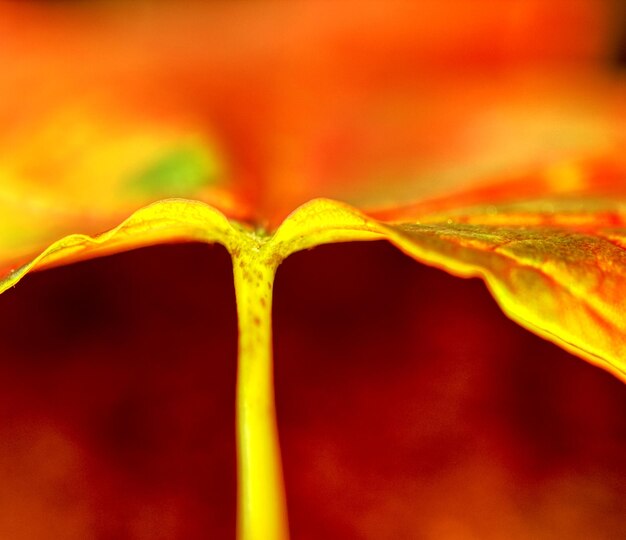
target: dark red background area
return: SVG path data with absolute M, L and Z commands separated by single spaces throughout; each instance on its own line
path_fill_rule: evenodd
M 481 282 L 456 278 L 419 264 L 384 243 L 358 243 L 322 247 L 292 256 L 279 270 L 275 290 L 275 346 L 277 406 L 293 538 L 619 538 L 626 513 L 626 387 L 616 379 L 523 330 L 503 316 Z M 236 320 L 230 262 L 223 248 L 192 244 L 155 247 L 34 274 L 0 297 L 0 533 L 2 539 L 189 539 L 234 537 L 236 489 L 234 431 Z

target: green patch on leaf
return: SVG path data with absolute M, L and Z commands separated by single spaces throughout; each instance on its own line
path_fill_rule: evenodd
M 192 195 L 202 188 L 215 183 L 220 176 L 221 168 L 217 157 L 204 146 L 197 145 L 174 148 L 155 161 L 140 170 L 125 184 L 125 188 L 134 193 L 158 197 L 187 197 Z

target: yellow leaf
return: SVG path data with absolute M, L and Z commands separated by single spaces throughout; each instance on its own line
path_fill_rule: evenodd
M 448 2 L 436 7 L 428 23 L 423 5 L 354 3 L 332 8 L 309 2 L 304 11 L 273 2 L 269 18 L 261 5 L 196 7 L 190 13 L 165 3 L 145 34 L 139 14 L 127 19 L 112 7 L 95 14 L 72 10 L 49 22 L 47 10 L 2 5 L 0 25 L 0 121 L 0 293 L 13 286 L 30 271 L 163 242 L 197 241 L 223 244 L 232 256 L 239 322 L 237 421 L 239 488 L 239 533 L 244 540 L 285 538 L 288 533 L 273 397 L 271 322 L 272 287 L 277 266 L 292 253 L 327 243 L 385 239 L 418 260 L 463 277 L 481 276 L 504 311 L 521 325 L 626 380 L 625 213 L 623 86 L 596 73 L 589 62 L 605 55 L 599 32 L 571 32 L 551 25 L 542 2 L 531 2 L 524 18 L 488 0 L 458 5 L 470 22 L 466 28 L 448 28 Z M 602 27 L 602 12 L 589 6 L 574 17 L 575 27 Z M 584 65 L 576 74 L 564 68 L 552 75 L 554 63 L 575 59 Z M 473 73 L 446 75 L 450 56 Z M 556 14 L 568 12 L 569 2 L 556 2 Z M 516 46 L 508 37 L 522 29 Z M 534 33 L 551 36 L 535 44 Z M 488 53 L 498 43 L 501 57 Z
M 244 538 L 283 538 L 287 534 L 278 445 L 273 408 L 270 311 L 274 272 L 282 260 L 292 253 L 330 242 L 387 239 L 417 260 L 440 267 L 461 276 L 481 276 L 507 314 L 522 325 L 626 380 L 624 301 L 621 294 L 626 274 L 624 204 L 615 201 L 575 199 L 543 200 L 508 205 L 471 208 L 442 215 L 426 215 L 414 223 L 380 222 L 342 203 L 323 199 L 314 200 L 293 212 L 272 235 L 260 234 L 227 220 L 221 213 L 203 203 L 181 200 L 166 200 L 142 209 L 115 229 L 94 238 L 78 234 L 61 239 L 24 267 L 10 274 L 0 285 L 0 291 L 13 285 L 33 268 L 163 241 L 190 240 L 222 243 L 232 254 L 239 315 L 238 437 L 240 452 L 240 526 Z

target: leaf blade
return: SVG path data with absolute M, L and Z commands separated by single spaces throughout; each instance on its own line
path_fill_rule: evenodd
M 521 325 L 573 353 L 609 371 L 621 379 L 626 381 L 626 367 L 623 361 L 626 351 L 624 304 L 617 292 L 625 286 L 626 259 L 623 250 L 593 235 L 585 235 L 567 230 L 537 228 L 534 237 L 525 231 L 529 238 L 516 240 L 520 230 L 508 230 L 500 243 L 494 243 L 487 248 L 468 245 L 459 246 L 459 239 L 450 239 L 449 232 L 459 234 L 458 224 L 440 228 L 436 239 L 430 238 L 430 232 L 400 227 L 401 234 L 394 241 L 402 250 L 424 262 L 430 262 L 450 272 L 468 277 L 477 276 L 482 278 L 497 302 L 506 314 Z M 563 259 L 557 257 L 544 263 L 530 255 L 534 250 L 549 249 L 581 256 L 585 249 L 599 249 L 602 253 L 601 257 L 611 261 L 615 271 L 605 268 L 595 271 L 589 262 L 582 271 L 574 262 L 564 264 Z M 500 228 L 490 227 L 479 231 L 485 234 Z M 422 248 L 416 253 L 416 245 Z
M 529 201 L 495 208 L 491 205 L 457 210 L 449 214 L 420 216 L 421 220 L 394 222 L 377 220 L 344 203 L 327 199 L 316 199 L 296 209 L 267 240 L 266 250 L 277 264 L 293 253 L 327 243 L 351 241 L 387 240 L 416 260 L 461 277 L 481 277 L 505 313 L 522 326 L 626 381 L 626 301 L 620 293 L 626 288 L 626 201 L 567 198 L 550 202 L 553 211 L 546 213 L 546 200 Z M 253 235 L 204 202 L 170 199 L 145 207 L 113 229 L 99 236 L 69 235 L 52 244 L 29 262 L 0 281 L 0 293 L 12 287 L 31 270 L 162 242 L 181 241 L 220 242 L 232 250 L 247 245 L 241 236 Z M 524 209 L 523 219 L 512 211 Z M 508 211 L 513 224 L 505 225 Z
M 237 233 L 225 216 L 218 210 L 202 202 L 179 199 L 166 199 L 147 206 L 135 212 L 117 226 L 99 235 L 77 234 L 67 235 L 52 243 L 19 267 L 9 271 L 0 282 L 0 294 L 15 285 L 28 273 L 33 270 L 100 256 L 159 243 L 189 241 L 217 242 L 229 246 Z
M 593 201 L 570 199 L 563 202 L 579 210 L 568 217 L 564 212 L 557 226 L 542 223 L 546 218 L 539 209 L 545 208 L 545 200 L 525 202 L 526 219 L 534 225 L 521 224 L 504 227 L 500 224 L 479 224 L 481 215 L 473 214 L 473 224 L 466 223 L 473 209 L 458 210 L 454 217 L 426 217 L 427 224 L 405 222 L 392 223 L 375 220 L 347 205 L 328 200 L 317 200 L 303 206 L 287 218 L 275 236 L 280 241 L 287 230 L 290 234 L 289 253 L 330 242 L 385 238 L 414 259 L 462 277 L 480 277 L 505 313 L 517 323 L 544 338 L 604 369 L 626 382 L 626 301 L 621 293 L 626 289 L 626 228 L 624 224 L 624 203 L 616 200 Z M 302 218 L 317 212 L 342 223 L 339 228 L 329 223 L 323 235 L 319 224 L 307 227 L 311 220 Z M 485 222 L 493 218 L 493 206 L 485 206 Z M 309 236 L 304 244 L 298 232 Z M 586 213 L 580 211 L 586 204 L 591 209 Z M 500 213 L 500 219 L 506 221 L 506 216 Z M 538 210 L 530 212 L 534 205 Z

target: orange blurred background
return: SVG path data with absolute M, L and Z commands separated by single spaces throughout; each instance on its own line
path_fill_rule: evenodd
M 626 390 L 621 382 L 516 326 L 501 313 L 480 282 L 455 278 L 418 264 L 383 243 L 327 246 L 293 256 L 278 270 L 274 316 L 277 406 L 293 538 L 614 539 L 624 536 L 626 506 Z M 150 248 L 35 274 L 0 298 L 0 538 L 14 540 L 233 538 L 235 533 L 235 445 L 234 422 L 236 322 L 230 263 L 224 249 L 193 244 Z M 281 2 L 179 2 L 171 19 L 156 16 L 167 2 L 0 2 L 0 54 L 11 57 L 10 45 L 34 43 L 24 69 L 37 69 L 37 59 L 66 48 L 68 57 L 46 77 L 75 73 L 75 45 L 82 39 L 81 20 L 105 50 L 128 51 L 128 69 L 116 72 L 115 83 L 127 84 L 131 102 L 154 110 L 200 110 L 216 125 L 233 173 L 235 194 L 273 216 L 280 216 L 311 194 L 359 196 L 363 183 L 338 184 L 336 180 L 378 165 L 370 149 L 381 149 L 381 158 L 404 159 L 403 146 L 350 136 L 368 129 L 359 116 L 359 99 L 408 84 L 426 88 L 428 80 L 462 105 L 464 92 L 449 81 L 481 86 L 510 72 L 573 72 L 619 78 L 625 57 L 619 0 L 445 1 L 404 4 L 412 16 L 401 16 L 385 2 L 346 2 L 330 8 L 322 2 L 296 2 L 284 9 Z M 273 154 L 264 143 L 274 132 L 297 141 L 321 132 L 347 110 L 348 129 L 322 141 L 320 156 L 303 185 L 293 181 L 293 163 Z M 193 71 L 206 55 L 233 69 L 216 82 Z M 128 14 L 124 42 L 107 41 L 108 27 Z M 431 115 L 442 125 L 463 131 L 457 116 L 443 117 L 444 99 Z M 443 138 L 425 148 L 448 159 Z M 170 25 L 180 30 L 157 39 L 152 28 Z M 177 76 L 154 76 L 154 67 L 164 65 Z M 204 23 L 216 31 L 197 41 Z M 276 16 L 288 22 L 276 37 Z M 185 9 L 202 15 L 185 19 Z M 290 93 L 292 84 L 309 90 Z

